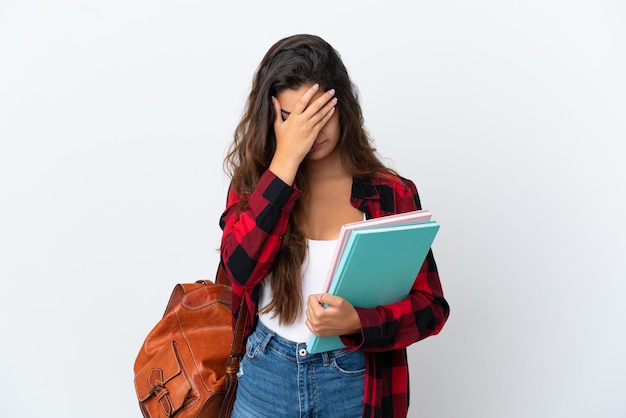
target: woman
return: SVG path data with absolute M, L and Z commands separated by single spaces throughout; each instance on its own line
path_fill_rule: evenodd
M 319 294 L 341 226 L 346 223 L 419 209 L 420 203 L 415 185 L 381 163 L 364 129 L 361 109 L 356 92 L 338 53 L 323 39 L 310 35 L 297 35 L 280 40 L 268 50 L 256 71 L 244 113 L 224 163 L 232 179 L 220 225 L 223 230 L 221 260 L 233 284 L 233 307 L 237 307 L 244 297 L 251 313 L 247 325 L 247 353 L 242 362 L 233 417 L 405 417 L 408 409 L 409 384 L 406 347 L 441 330 L 449 314 L 449 307 L 443 296 L 435 262 L 431 251 L 424 262 L 408 297 L 400 302 L 371 309 L 357 308 L 341 297 Z M 339 336 L 348 349 L 315 354 L 306 352 L 306 341 L 309 331 L 321 336 Z

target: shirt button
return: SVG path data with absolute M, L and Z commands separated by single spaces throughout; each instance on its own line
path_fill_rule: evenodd
M 300 356 L 306 356 L 307 354 L 307 350 L 305 348 L 301 348 L 298 352 Z

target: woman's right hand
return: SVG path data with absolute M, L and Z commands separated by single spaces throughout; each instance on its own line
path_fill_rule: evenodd
M 274 128 L 276 139 L 276 151 L 270 164 L 269 169 L 286 183 L 292 185 L 299 166 L 311 149 L 320 131 L 332 116 L 336 105 L 335 91 L 331 89 L 323 93 L 319 93 L 319 84 L 309 87 L 305 86 L 299 89 L 282 91 L 279 96 L 283 104 L 277 98 L 272 97 L 275 114 Z M 284 114 L 289 115 L 283 120 Z

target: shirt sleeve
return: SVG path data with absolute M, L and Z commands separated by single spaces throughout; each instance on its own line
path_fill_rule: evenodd
M 290 215 L 295 203 L 301 192 L 294 187 L 288 185 L 268 170 L 261 177 L 254 191 L 242 201 L 236 192 L 231 188 L 228 193 L 226 208 L 220 219 L 220 226 L 223 231 L 221 246 L 221 258 L 225 269 L 232 281 L 234 286 L 250 289 L 259 284 L 267 275 L 279 250 L 282 237 L 286 231 Z
M 407 298 L 399 302 L 374 308 L 355 308 L 359 316 L 362 328 L 360 334 L 341 336 L 342 341 L 348 348 L 374 352 L 385 351 L 407 347 L 413 343 L 440 332 L 449 315 L 449 306 L 444 297 L 435 260 L 431 249 L 424 261 Z M 419 197 L 415 186 L 410 180 L 405 180 L 408 192 L 398 191 L 398 196 L 395 203 L 397 213 L 404 212 L 421 208 Z

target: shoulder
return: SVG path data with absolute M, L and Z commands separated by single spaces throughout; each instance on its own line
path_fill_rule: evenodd
M 421 205 L 417 188 L 413 181 L 394 173 L 387 172 L 369 175 L 368 180 L 380 199 L 381 205 L 384 211 L 391 213 L 405 212 L 410 210 L 421 209 Z
M 387 189 L 393 191 L 394 194 L 403 195 L 411 195 L 417 194 L 417 188 L 414 182 L 411 180 L 394 173 L 380 173 L 369 176 L 374 187 L 378 189 Z

